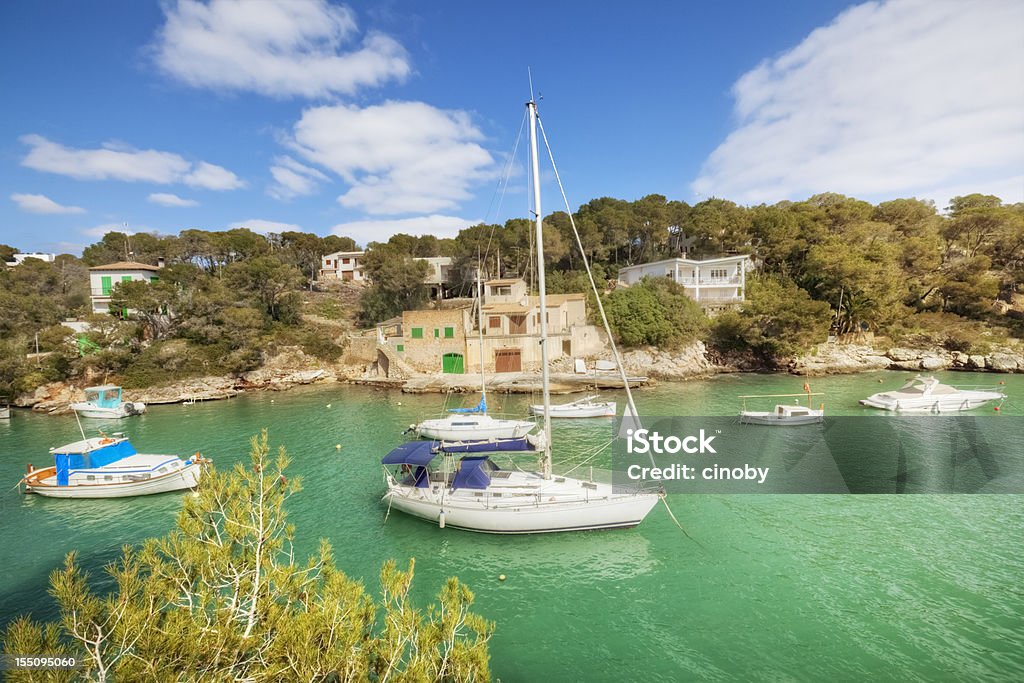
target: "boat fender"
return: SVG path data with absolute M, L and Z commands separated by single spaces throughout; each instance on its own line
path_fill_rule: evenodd
M 27 466 L 27 474 L 31 474 L 35 469 L 34 467 L 30 462 Z
M 106 445 L 114 442 L 114 439 L 107 437 L 102 438 L 99 443 L 102 445 Z
M 444 530 L 445 526 L 445 514 L 443 510 L 442 509 L 439 513 L 438 524 L 439 522 L 439 528 Z

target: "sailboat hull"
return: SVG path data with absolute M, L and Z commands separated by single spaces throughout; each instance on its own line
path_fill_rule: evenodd
M 427 521 L 455 529 L 484 533 L 517 535 L 634 527 L 640 524 L 659 499 L 658 493 L 614 493 L 610 485 L 592 484 L 568 478 L 556 478 L 554 484 L 534 493 L 460 490 L 456 491 L 441 487 L 421 489 L 391 482 L 383 500 L 388 507 Z M 533 478 L 538 479 L 539 475 L 530 473 Z
M 457 419 L 445 418 L 426 420 L 416 426 L 415 431 L 419 437 L 436 440 L 453 441 L 502 439 L 513 439 L 522 437 L 529 433 L 536 425 L 532 421 L 495 419 L 487 416 L 461 417 Z

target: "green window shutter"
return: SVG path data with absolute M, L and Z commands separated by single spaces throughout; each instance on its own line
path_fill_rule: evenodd
M 449 339 L 454 338 L 454 327 L 444 327 L 444 338 Z
M 102 295 L 110 295 L 112 288 L 112 276 L 101 276 L 101 289 Z
M 124 275 L 122 276 L 121 277 L 121 282 L 130 282 L 133 280 L 132 276 L 128 275 Z
M 402 344 L 397 344 L 396 347 L 397 351 L 400 352 L 404 352 L 404 345 Z
M 150 282 L 157 282 L 159 279 L 160 278 L 156 276 L 153 276 L 150 278 Z
M 411 330 L 411 338 L 416 339 L 423 339 L 424 335 L 423 334 L 423 327 L 412 327 Z
M 434 328 L 433 332 L 434 334 L 434 338 L 439 338 L 440 336 L 440 332 L 439 328 Z

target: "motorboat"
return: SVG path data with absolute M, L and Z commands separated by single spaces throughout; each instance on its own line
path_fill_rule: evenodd
M 773 411 L 753 411 L 743 410 L 740 414 L 740 423 L 779 426 L 802 425 L 822 422 L 824 418 L 824 410 L 811 408 L 799 405 L 777 404 Z
M 134 415 L 140 415 L 146 411 L 146 404 L 141 402 L 126 402 L 122 400 L 122 388 L 114 385 L 105 385 L 85 388 L 86 401 L 73 403 L 71 407 L 80 417 L 100 419 L 118 419 Z
M 743 402 L 740 414 L 740 423 L 760 425 L 779 426 L 794 426 L 818 423 L 824 421 L 824 406 L 822 402 L 817 409 L 812 407 L 812 396 L 823 396 L 821 392 L 811 392 L 809 384 L 805 383 L 803 387 L 804 393 L 792 394 L 745 395 L 739 397 Z M 771 411 L 747 410 L 747 399 L 771 399 L 801 397 L 806 397 L 807 405 L 803 406 L 798 402 L 791 404 L 777 403 Z
M 526 534 L 631 527 L 640 524 L 661 498 L 660 489 L 595 482 L 593 475 L 586 479 L 555 475 L 552 470 L 552 436 L 547 315 L 539 315 L 543 401 L 540 406 L 543 419 L 538 468 L 529 470 L 517 466 L 503 470 L 490 455 L 470 452 L 453 453 L 432 442 L 412 441 L 397 447 L 382 459 L 386 491 L 381 500 L 389 508 L 446 527 L 476 532 L 500 534 Z M 539 310 L 546 311 L 546 295 L 537 141 L 538 118 L 535 100 L 531 99 L 526 105 L 528 110 L 533 189 L 532 213 L 535 217 L 536 260 L 538 272 Z M 416 426 L 417 433 L 425 437 L 432 429 L 456 427 L 455 423 L 465 421 L 465 430 L 480 433 L 487 427 L 486 415 L 462 415 L 446 417 L 443 425 L 428 425 L 429 420 Z M 637 414 L 621 363 L 617 363 L 627 396 L 627 414 Z M 617 354 L 604 311 L 597 302 L 617 360 Z M 585 252 L 580 257 L 590 274 Z M 591 284 L 596 294 L 597 288 L 591 275 Z
M 860 405 L 892 411 L 907 412 L 942 413 L 970 410 L 981 407 L 992 402 L 1005 400 L 1006 394 L 994 388 L 960 388 L 950 385 L 943 384 L 935 377 L 918 375 L 908 380 L 898 389 L 878 393 L 859 401 Z
M 579 418 L 602 417 L 614 417 L 616 413 L 616 401 L 598 401 L 599 395 L 592 395 L 567 403 L 550 406 L 550 414 L 552 418 Z M 529 412 L 533 415 L 543 416 L 545 412 L 543 405 L 530 405 Z
M 138 496 L 193 488 L 199 484 L 204 464 L 211 462 L 197 453 L 187 459 L 174 455 L 148 454 L 138 453 L 125 436 L 103 437 L 89 438 L 49 450 L 54 458 L 54 466 L 36 469 L 31 464 L 21 482 L 24 492 L 59 498 L 110 498 Z

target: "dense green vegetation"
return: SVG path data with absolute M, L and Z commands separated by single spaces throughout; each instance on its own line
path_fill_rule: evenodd
M 682 255 L 699 258 L 748 253 L 759 270 L 748 279 L 747 301 L 739 310 L 708 319 L 665 282 L 646 283 L 634 292 L 609 291 L 607 303 L 615 332 L 626 346 L 649 344 L 671 347 L 702 337 L 720 352 L 746 354 L 762 363 L 776 364 L 833 334 L 869 331 L 899 343 L 936 345 L 977 354 L 1024 335 L 1024 206 L 977 194 L 954 198 L 943 214 L 928 202 L 903 198 L 876 205 L 836 194 L 820 194 L 803 201 L 744 207 L 718 198 L 691 205 L 654 194 L 632 202 L 602 197 L 580 207 L 572 216 L 598 281 L 610 285 L 622 266 Z M 328 361 L 341 355 L 339 327 L 323 327 L 325 322 L 371 325 L 426 302 L 425 265 L 414 257 L 444 255 L 454 258 L 455 293 L 471 297 L 478 263 L 490 276 L 515 274 L 534 280 L 532 222 L 514 218 L 503 225 L 475 225 L 451 239 L 397 234 L 384 243 L 370 243 L 364 269 L 374 283 L 362 291 L 358 307 L 307 296 L 323 254 L 357 247 L 350 238 L 287 231 L 271 239 L 242 228 L 218 233 L 189 228 L 174 236 L 108 234 L 78 257 L 61 254 L 53 264 L 33 261 L 0 272 L 0 394 L 27 391 L 48 380 L 104 376 L 134 387 L 195 375 L 236 373 L 256 368 L 279 345 L 297 345 Z M 75 347 L 59 322 L 88 313 L 88 267 L 127 259 L 154 264 L 160 257 L 168 263 L 157 284 L 117 284 L 113 302 L 135 312 L 125 321 L 93 316 L 94 329 Z M 555 212 L 545 218 L 545 251 L 549 292 L 589 291 L 568 213 Z M 25 358 L 35 349 L 36 333 L 45 358 Z M 0 253 L 10 255 L 14 248 L 0 244 Z
M 494 625 L 470 611 L 474 595 L 454 577 L 447 580 L 434 604 L 423 610 L 414 605 L 409 595 L 413 577 L 413 561 L 404 572 L 391 560 L 382 567 L 378 599 L 337 567 L 330 544 L 322 540 L 319 552 L 304 563 L 294 557 L 294 528 L 286 522 L 285 502 L 301 489 L 298 481 L 285 478 L 288 457 L 282 447 L 272 460 L 266 431 L 252 439 L 249 468 L 239 464 L 228 474 L 207 471 L 196 496 L 186 496 L 174 530 L 162 538 L 148 540 L 139 548 L 125 546 L 121 558 L 107 567 L 109 593 L 97 594 L 71 552 L 62 568 L 51 573 L 51 592 L 60 607 L 61 620 L 43 625 L 24 617 L 13 622 L 3 636 L 4 653 L 75 657 L 83 669 L 76 671 L 7 671 L 8 680 L 239 681 L 489 681 L 488 644 Z

